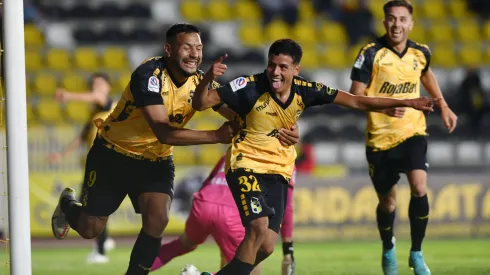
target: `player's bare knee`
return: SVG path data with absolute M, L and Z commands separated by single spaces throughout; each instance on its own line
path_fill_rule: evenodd
M 390 213 L 396 210 L 396 197 L 391 195 L 392 194 L 388 194 L 386 195 L 379 195 L 379 206 L 380 210 L 386 213 Z
M 263 255 L 264 259 L 273 254 L 275 246 L 274 243 L 268 242 L 267 241 L 263 243 L 259 250 L 259 254 L 260 253 Z
M 417 197 L 422 197 L 427 194 L 427 187 L 425 183 L 426 182 L 415 182 L 410 184 L 411 191 L 411 195 Z
M 92 239 L 98 236 L 104 229 L 106 225 L 107 219 L 107 217 L 87 216 L 82 219 L 80 219 L 84 221 L 79 223 L 78 230 L 77 230 L 79 234 L 82 238 L 88 239 Z
M 153 237 L 158 238 L 162 236 L 165 229 L 168 224 L 169 220 L 168 215 L 165 213 L 150 213 L 152 214 L 144 215 L 143 220 L 143 230 L 149 235 Z

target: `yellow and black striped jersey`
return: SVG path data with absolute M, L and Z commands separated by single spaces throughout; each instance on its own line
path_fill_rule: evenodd
M 281 102 L 271 90 L 269 81 L 264 73 L 245 77 L 240 77 L 217 89 L 220 96 L 225 104 L 239 115 L 241 122 L 241 126 L 230 147 L 227 158 L 227 169 L 236 169 L 240 168 L 252 170 L 256 173 L 271 174 L 279 174 L 289 180 L 292 176 L 296 154 L 294 146 L 282 146 L 278 139 L 278 130 L 282 128 L 290 129 L 295 124 L 305 108 L 311 106 L 332 103 L 339 90 L 330 88 L 318 82 L 311 82 L 299 77 L 294 77 L 289 98 L 285 103 Z
M 160 143 L 142 114 L 139 108 L 150 105 L 164 105 L 168 113 L 170 124 L 175 127 L 184 127 L 196 112 L 192 108 L 192 98 L 196 87 L 204 74 L 200 71 L 187 79 L 185 83 L 178 84 L 173 81 L 167 68 L 163 57 L 154 57 L 146 60 L 132 73 L 130 81 L 116 107 L 110 115 L 99 127 L 99 135 L 107 141 L 125 152 L 141 156 L 146 159 L 170 156 L 173 150 L 173 146 Z M 214 88 L 220 85 L 216 83 L 212 83 Z
M 416 98 L 420 97 L 420 77 L 429 69 L 431 53 L 427 46 L 409 40 L 405 49 L 401 54 L 389 46 L 384 36 L 362 48 L 352 69 L 351 76 L 352 81 L 359 81 L 367 84 L 366 95 L 371 96 L 389 97 L 403 99 Z M 396 118 L 377 112 L 368 113 L 366 140 L 367 146 L 380 150 L 390 149 L 406 139 L 415 135 L 426 135 L 426 125 L 425 116 L 423 112 L 408 107 L 403 118 Z
M 117 103 L 116 101 L 109 100 L 107 104 L 102 107 L 97 105 L 91 113 L 89 121 L 85 124 L 80 137 L 87 144 L 87 148 L 91 147 L 93 143 L 97 133 L 97 127 L 95 121 L 99 119 L 106 119 L 109 115 L 114 109 Z

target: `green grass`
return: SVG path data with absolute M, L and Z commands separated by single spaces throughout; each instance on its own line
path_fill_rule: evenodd
M 381 273 L 380 267 L 380 244 L 376 242 L 328 242 L 323 243 L 299 243 L 295 245 L 295 252 L 298 275 L 317 274 L 360 274 L 365 275 Z M 478 240 L 429 240 L 424 243 L 424 251 L 426 260 L 434 275 L 441 274 L 447 275 L 454 274 L 462 275 L 467 274 L 490 274 L 490 239 L 480 239 Z M 129 259 L 130 247 L 119 247 L 109 253 L 111 260 L 110 264 L 100 265 L 86 265 L 85 260 L 89 250 L 85 248 L 66 248 L 32 249 L 33 275 L 50 275 L 55 274 L 82 275 L 122 274 L 125 270 Z M 219 252 L 215 244 L 209 243 L 202 246 L 192 253 L 175 259 L 166 266 L 151 274 L 179 274 L 179 270 L 187 263 L 195 264 L 201 271 L 216 271 L 219 263 Z M 281 247 L 277 246 L 275 253 L 263 263 L 263 275 L 280 274 Z M 409 242 L 399 241 L 397 247 L 399 266 L 399 275 L 412 274 L 408 267 L 407 261 L 408 257 Z M 1 256 L 0 274 L 5 274 L 5 252 Z

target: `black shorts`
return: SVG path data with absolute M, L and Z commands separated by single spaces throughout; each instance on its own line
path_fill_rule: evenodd
M 108 216 L 115 212 L 128 194 L 136 213 L 141 213 L 138 201 L 139 194 L 147 192 L 155 192 L 167 194 L 173 198 L 174 166 L 172 157 L 156 161 L 152 161 L 144 159 L 136 159 L 132 157 L 124 155 L 105 146 L 103 141 L 96 139 L 88 154 L 86 163 L 85 174 L 81 197 L 81 202 L 85 213 L 92 216 Z
M 261 217 L 269 217 L 269 228 L 277 233 L 279 233 L 283 218 L 287 201 L 288 183 L 283 176 L 276 174 L 259 174 L 247 171 L 243 169 L 239 169 L 232 171 L 231 169 L 226 173 L 226 178 L 231 191 L 238 208 L 242 222 L 245 227 L 252 221 Z
M 426 152 L 427 154 L 427 140 L 425 136 L 413 136 L 391 149 L 379 151 L 375 151 L 370 147 L 366 147 L 366 155 L 369 166 L 369 174 L 376 191 L 379 194 L 384 194 L 390 191 L 393 186 L 397 183 L 400 178 L 399 174 L 414 170 L 423 170 L 427 171 L 428 167 Z

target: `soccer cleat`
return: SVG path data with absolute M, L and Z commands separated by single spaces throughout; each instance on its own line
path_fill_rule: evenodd
M 208 272 L 202 272 L 201 275 L 212 275 L 212 273 Z
M 382 258 L 382 264 L 383 274 L 386 275 L 397 275 L 398 273 L 398 268 L 396 256 L 396 252 L 395 239 L 394 236 L 392 240 L 393 244 L 393 248 L 392 248 L 388 250 L 383 249 Z
M 431 273 L 430 269 L 429 269 L 424 260 L 424 259 L 423 255 L 421 251 L 412 251 L 410 252 L 409 261 L 409 266 L 413 271 L 415 275 L 430 275 Z
M 76 201 L 76 197 L 75 190 L 71 188 L 65 188 L 62 192 L 59 200 L 54 212 L 52 216 L 52 220 L 51 224 L 54 237 L 60 240 L 65 238 L 69 231 L 70 227 L 66 219 L 65 214 L 61 209 L 61 201 L 64 199 L 72 200 Z

